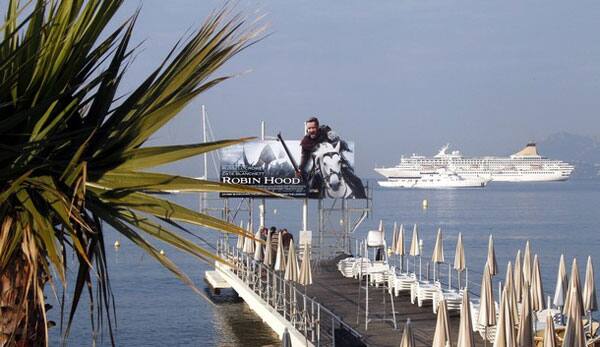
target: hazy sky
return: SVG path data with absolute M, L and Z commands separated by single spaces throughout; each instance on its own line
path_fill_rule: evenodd
M 508 154 L 519 149 L 529 140 L 540 141 L 552 133 L 564 131 L 588 135 L 600 135 L 600 1 L 484 1 L 422 0 L 408 1 L 240 1 L 237 8 L 253 16 L 265 14 L 271 36 L 240 54 L 221 71 L 229 73 L 249 72 L 222 84 L 200 97 L 157 136 L 156 141 L 162 143 L 189 143 L 201 140 L 200 105 L 205 103 L 218 138 L 258 135 L 260 120 L 266 120 L 269 135 L 280 131 L 288 138 L 300 138 L 304 120 L 313 113 L 345 137 L 356 142 L 357 172 L 371 176 L 374 165 L 393 165 L 403 153 L 434 154 L 443 143 L 450 142 L 467 154 Z M 211 10 L 222 6 L 223 1 L 175 0 L 126 1 L 123 16 L 142 4 L 135 39 L 145 41 L 126 82 L 136 83 L 160 61 L 174 42 L 188 30 L 198 26 Z

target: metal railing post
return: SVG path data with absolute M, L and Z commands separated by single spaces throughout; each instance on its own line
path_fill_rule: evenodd
M 283 280 L 283 312 L 284 320 L 286 317 L 286 309 L 287 305 L 286 294 L 286 282 L 287 282 L 284 278 Z
M 317 341 L 317 347 L 320 347 L 320 331 L 321 327 L 320 322 L 320 311 L 321 313 L 320 307 L 321 307 L 320 303 L 317 303 Z
M 304 324 L 304 335 L 306 338 L 307 334 L 307 315 L 306 311 L 307 307 L 306 299 L 306 295 L 303 295 L 303 300 Z
M 335 340 L 335 320 L 333 316 L 332 315 L 332 320 L 331 324 L 332 328 L 330 329 L 332 329 L 331 334 L 332 332 L 332 346 L 336 347 L 334 346 L 336 345 Z
M 314 320 L 314 315 L 315 317 L 314 308 L 314 301 L 315 300 L 311 299 L 311 320 L 310 318 L 311 326 L 311 341 L 313 342 L 315 341 L 315 337 Z
M 270 280 L 269 282 L 270 274 L 270 269 L 267 268 L 266 274 L 267 272 L 267 279 L 266 277 L 267 282 L 266 287 L 266 301 L 268 305 L 270 301 Z

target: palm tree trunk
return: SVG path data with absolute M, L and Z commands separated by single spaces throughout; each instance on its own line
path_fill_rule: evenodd
M 35 302 L 33 294 L 35 290 L 32 283 L 28 283 L 28 279 L 32 270 L 30 265 L 25 260 L 18 251 L 19 255 L 15 257 L 9 268 L 0 273 L 0 347 L 11 346 L 37 346 L 44 345 L 45 341 L 44 316 L 39 304 Z

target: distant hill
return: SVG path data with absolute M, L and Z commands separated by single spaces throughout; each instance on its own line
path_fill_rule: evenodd
M 552 159 L 558 159 L 566 161 L 575 165 L 576 169 L 573 174 L 573 178 L 588 178 L 600 176 L 600 138 L 596 137 L 573 134 L 565 132 L 560 132 L 549 136 L 542 141 L 538 142 L 538 150 L 542 155 Z

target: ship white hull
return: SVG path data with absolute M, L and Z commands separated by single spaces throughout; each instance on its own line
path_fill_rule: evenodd
M 490 180 L 489 178 L 477 177 L 464 177 L 459 175 L 454 172 L 444 169 L 440 169 L 433 172 L 422 173 L 415 177 L 398 177 L 389 179 L 386 181 L 378 181 L 378 184 L 383 187 L 392 188 L 406 188 L 429 189 L 447 189 L 470 188 L 484 188 Z
M 479 180 L 470 180 L 453 182 L 443 183 L 426 182 L 419 180 L 396 180 L 378 181 L 378 184 L 383 187 L 390 188 L 424 189 L 459 189 L 480 188 L 484 188 L 487 183 Z
M 510 182 L 514 183 L 525 182 L 545 182 L 564 181 L 568 180 L 569 176 L 568 175 L 554 174 L 543 175 L 527 174 L 509 174 L 504 173 L 500 174 L 491 174 L 490 176 L 494 182 Z M 477 177 L 479 176 L 462 172 L 464 173 L 458 173 L 465 178 L 469 177 Z

